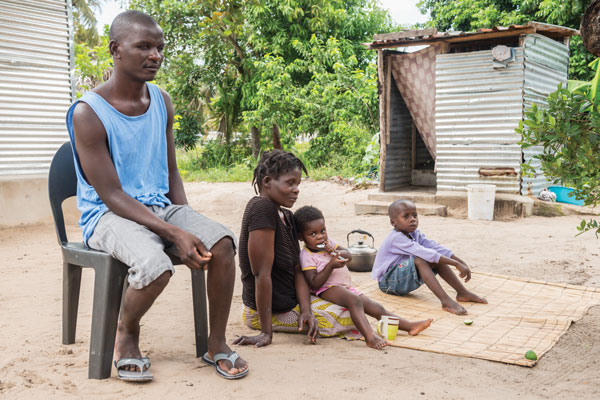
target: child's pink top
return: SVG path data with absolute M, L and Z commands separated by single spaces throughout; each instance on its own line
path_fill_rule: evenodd
M 302 271 L 314 269 L 318 272 L 322 271 L 329 262 L 332 255 L 325 250 L 314 252 L 304 247 L 300 254 L 300 264 Z M 333 269 L 328 279 L 323 286 L 314 292 L 317 296 L 318 295 L 332 286 L 341 286 L 350 288 L 351 282 L 351 277 L 348 268 L 345 266 L 341 268 Z M 338 246 L 333 240 L 329 239 L 329 242 L 336 250 Z

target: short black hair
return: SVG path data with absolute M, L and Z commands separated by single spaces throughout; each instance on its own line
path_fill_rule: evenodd
M 117 15 L 111 24 L 109 32 L 109 40 L 118 42 L 126 30 L 134 24 L 137 24 L 149 26 L 155 25 L 160 27 L 156 20 L 149 15 L 136 10 L 127 10 Z
M 294 216 L 295 221 L 298 232 L 301 233 L 303 232 L 307 224 L 315 220 L 324 219 L 322 212 L 314 206 L 304 206 L 295 211 Z
M 416 207 L 414 203 L 410 200 L 400 199 L 401 200 L 397 200 L 390 204 L 388 208 L 388 216 L 393 217 L 397 214 L 398 210 L 402 209 L 406 207 Z
M 254 170 L 252 184 L 257 194 L 260 192 L 260 185 L 264 177 L 267 176 L 277 180 L 280 176 L 297 168 L 308 175 L 307 169 L 301 160 L 292 153 L 277 149 L 263 153 L 255 169 Z

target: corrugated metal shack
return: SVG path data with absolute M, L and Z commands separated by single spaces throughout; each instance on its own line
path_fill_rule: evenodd
M 45 181 L 52 156 L 58 147 L 68 139 L 65 124 L 65 114 L 74 97 L 73 56 L 71 0 L 0 0 L 0 188 L 0 225 L 12 225 L 19 221 L 26 222 L 36 222 L 36 217 L 30 214 L 49 213 Z M 27 212 L 23 220 L 19 219 L 20 212 L 15 208 L 25 208 Z M 33 205 L 34 199 L 40 203 Z
M 520 136 L 515 131 L 526 109 L 533 103 L 544 106 L 547 95 L 556 89 L 559 83 L 566 85 L 569 59 L 569 37 L 578 34 L 576 30 L 548 24 L 530 22 L 525 25 L 484 29 L 473 32 L 438 32 L 434 29 L 428 29 L 376 35 L 373 42 L 366 45 L 369 49 L 376 49 L 378 54 L 378 75 L 380 91 L 380 120 L 381 142 L 380 171 L 380 192 L 394 191 L 407 186 L 437 186 L 437 191 L 466 191 L 467 184 L 490 183 L 497 185 L 497 191 L 507 193 L 536 194 L 548 183 L 541 173 L 535 178 L 522 177 L 520 164 L 541 150 L 536 148 L 522 149 L 519 144 Z M 391 49 L 424 45 L 428 47 L 410 53 Z

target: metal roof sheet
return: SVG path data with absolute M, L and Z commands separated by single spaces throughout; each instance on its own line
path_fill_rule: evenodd
M 368 49 L 372 49 L 421 45 L 425 45 L 435 42 L 455 42 L 483 40 L 500 37 L 518 36 L 522 34 L 537 33 L 555 39 L 569 37 L 580 34 L 578 30 L 555 25 L 536 22 L 531 21 L 524 25 L 511 25 L 508 27 L 497 26 L 493 28 L 483 28 L 473 32 L 452 31 L 440 32 L 433 28 L 418 30 L 410 30 L 399 32 L 374 35 L 373 42 L 364 44 Z

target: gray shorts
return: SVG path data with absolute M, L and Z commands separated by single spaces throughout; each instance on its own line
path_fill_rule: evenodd
M 128 282 L 134 289 L 140 289 L 148 285 L 166 271 L 175 272 L 172 262 L 165 251 L 177 256 L 177 249 L 174 244 L 161 238 L 144 226 L 108 211 L 100 219 L 88 241 L 89 247 L 104 251 L 129 266 Z M 236 240 L 235 236 L 227 227 L 200 214 L 187 205 L 169 205 L 165 207 L 153 206 L 147 206 L 156 216 L 169 223 L 197 236 L 209 251 L 222 237 L 231 237 L 235 246 Z

